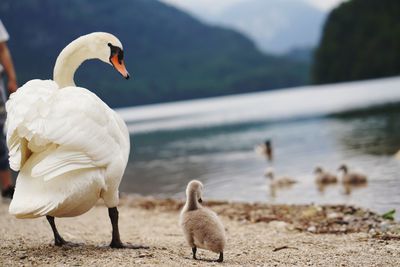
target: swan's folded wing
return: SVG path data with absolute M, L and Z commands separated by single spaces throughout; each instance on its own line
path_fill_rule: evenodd
M 18 91 L 12 94 L 6 104 L 7 118 L 5 126 L 7 134 L 7 144 L 9 148 L 9 154 L 10 166 L 13 170 L 18 171 L 26 160 L 30 153 L 27 147 L 28 143 L 27 140 L 31 139 L 34 133 L 29 131 L 26 126 L 28 124 L 32 121 L 36 121 L 38 123 L 37 127 L 43 127 L 40 123 L 44 121 L 39 119 L 46 115 L 44 110 L 47 108 L 45 104 L 58 89 L 58 87 L 56 83 L 50 80 L 33 80 L 28 82 L 18 89 Z
M 54 145 L 61 147 L 70 153 L 74 152 L 79 154 L 61 154 L 56 156 L 70 157 L 75 158 L 69 162 L 58 159 L 51 160 L 47 159 L 35 170 L 35 177 L 40 174 L 45 175 L 46 179 L 50 179 L 62 173 L 75 169 L 93 167 L 106 167 L 113 162 L 121 162 L 122 165 L 126 163 L 129 151 L 129 136 L 123 122 L 118 121 L 115 113 L 95 95 L 86 89 L 77 87 L 67 87 L 52 93 L 49 97 L 46 93 L 44 97 L 32 97 L 25 92 L 25 95 L 17 91 L 16 95 L 7 104 L 11 115 L 8 120 L 8 146 L 13 149 L 10 153 L 10 161 L 14 162 L 15 169 L 18 169 L 23 161 L 21 155 L 23 138 L 27 139 L 27 149 L 35 153 L 42 153 Z M 25 105 L 30 105 L 29 110 Z M 49 171 L 45 170 L 48 165 Z
M 51 141 L 51 142 L 64 147 L 72 151 L 79 151 L 91 158 L 95 165 L 99 166 L 105 166 L 114 160 L 118 160 L 118 156 L 121 152 L 121 144 L 122 135 L 117 123 L 113 115 L 114 112 L 107 106 L 95 95 L 86 89 L 77 87 L 65 87 L 52 100 L 51 111 L 46 117 L 45 126 L 38 131 L 41 137 Z
M 54 146 L 54 148 L 50 148 L 43 160 L 40 161 L 32 170 L 32 177 L 43 177 L 45 181 L 49 180 L 65 173 L 76 170 L 97 167 L 93 162 L 92 159 L 85 154 L 81 152 L 68 150 L 62 147 L 58 147 Z

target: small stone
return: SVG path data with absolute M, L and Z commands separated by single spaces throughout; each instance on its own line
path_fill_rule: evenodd
M 376 234 L 376 230 L 373 228 L 372 227 L 369 231 L 369 234 L 373 234 L 372 235 Z
M 338 213 L 334 212 L 332 212 L 328 214 L 327 217 L 329 219 L 337 219 L 343 217 L 343 214 Z
M 268 226 L 275 229 L 279 231 L 285 231 L 289 229 L 290 228 L 288 223 L 287 223 L 283 221 L 277 221 L 275 220 L 270 222 L 269 221 Z
M 343 217 L 343 221 L 348 222 L 352 221 L 354 217 L 355 216 L 349 215 L 347 215 Z
M 313 232 L 312 233 L 316 232 L 316 230 L 317 230 L 315 226 L 311 226 L 307 228 L 308 233 L 309 232 Z
M 385 221 L 384 221 L 380 223 L 380 230 L 382 231 L 386 231 L 388 230 L 390 226 L 389 222 Z

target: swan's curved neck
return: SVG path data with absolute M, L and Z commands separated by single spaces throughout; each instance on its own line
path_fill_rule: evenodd
M 53 73 L 53 79 L 59 86 L 61 88 L 69 86 L 75 86 L 74 80 L 74 76 L 75 72 L 82 63 L 86 60 L 96 58 L 93 52 L 93 49 L 90 49 L 90 45 L 88 45 L 88 41 L 86 36 L 82 36 L 72 42 L 62 50 L 57 59 L 55 65 Z

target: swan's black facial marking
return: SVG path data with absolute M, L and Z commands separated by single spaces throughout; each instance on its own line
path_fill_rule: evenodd
M 126 69 L 124 62 L 124 55 L 123 51 L 120 47 L 114 46 L 110 43 L 108 43 L 108 45 L 110 48 L 110 54 L 109 61 L 120 74 L 123 75 L 124 78 L 129 79 L 130 76 Z
M 122 49 L 120 47 L 116 46 L 114 46 L 110 43 L 108 43 L 108 45 L 110 48 L 110 55 L 109 59 L 112 64 L 114 63 L 110 60 L 116 55 L 117 55 L 119 64 L 120 63 L 121 64 L 124 57 L 124 53 Z

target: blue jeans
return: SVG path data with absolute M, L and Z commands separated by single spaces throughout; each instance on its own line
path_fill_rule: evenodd
M 5 96 L 6 94 L 5 87 L 3 79 L 0 73 L 0 95 L 1 93 L 0 100 L 0 171 L 9 170 L 8 151 L 4 129 L 4 125 L 6 117 L 5 104 Z

